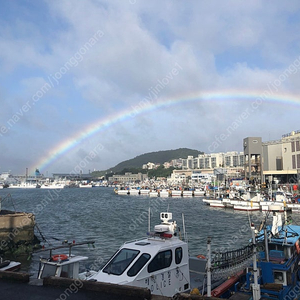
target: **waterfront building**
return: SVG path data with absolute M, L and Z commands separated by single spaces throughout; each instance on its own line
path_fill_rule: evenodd
M 141 182 L 148 179 L 148 178 L 147 174 L 137 173 L 139 174 L 132 174 L 131 172 L 127 172 L 123 175 L 114 175 L 111 177 L 109 177 L 108 181 L 111 182 L 128 183 L 132 183 Z
M 284 134 L 280 140 L 270 141 L 262 143 L 263 163 L 262 161 L 263 175 L 263 182 L 268 182 L 277 181 L 284 182 L 292 184 L 300 184 L 300 130 L 285 134 Z
M 214 178 L 214 175 L 212 174 L 207 173 L 203 173 L 199 170 L 200 171 L 194 171 L 191 176 L 191 181 L 194 183 L 211 183 L 213 178 Z
M 167 178 L 167 183 L 170 184 L 182 184 L 188 182 L 192 175 L 192 170 L 178 170 L 174 169 L 170 177 Z
M 262 158 L 262 138 L 260 137 L 246 137 L 248 138 L 244 138 L 243 142 L 244 152 L 244 166 L 245 178 L 246 178 L 254 183 L 260 183 L 262 179 L 263 175 Z

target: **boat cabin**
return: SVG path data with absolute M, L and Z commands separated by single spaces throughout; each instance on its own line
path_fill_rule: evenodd
M 38 279 L 42 279 L 51 276 L 70 278 L 75 279 L 79 279 L 79 266 L 81 262 L 88 259 L 88 257 L 82 256 L 70 256 L 62 254 L 54 256 L 50 259 L 40 259 L 40 268 L 38 274 Z
M 42 279 L 51 276 L 62 277 L 74 279 L 79 279 L 80 275 L 79 276 L 79 271 L 80 263 L 88 259 L 86 256 L 72 255 L 71 250 L 73 247 L 81 245 L 93 245 L 95 241 L 91 241 L 76 243 L 74 241 L 69 243 L 67 242 L 63 245 L 51 248 L 38 250 L 37 252 L 44 252 L 49 251 L 49 256 L 46 258 L 40 257 L 40 263 L 39 270 L 37 278 Z M 68 254 L 58 254 L 52 255 L 52 252 L 59 249 L 63 249 L 64 248 L 69 248 Z

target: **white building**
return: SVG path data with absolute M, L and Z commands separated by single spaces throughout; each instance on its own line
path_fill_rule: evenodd
M 203 154 L 199 154 L 198 157 L 194 158 L 190 156 L 189 155 L 187 159 L 182 159 L 182 168 L 185 169 L 212 169 L 220 167 L 243 167 L 244 165 L 244 153 L 242 152 L 231 151 L 233 152 L 219 153 Z
M 299 182 L 300 176 L 300 130 L 283 135 L 281 140 L 271 141 L 262 143 L 262 149 L 263 159 L 262 166 L 264 179 L 266 179 L 270 182 L 276 178 L 281 180 L 283 182 L 287 182 L 294 183 Z

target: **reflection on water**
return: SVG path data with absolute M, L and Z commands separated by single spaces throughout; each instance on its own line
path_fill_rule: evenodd
M 96 262 L 105 261 L 126 241 L 140 238 L 146 235 L 148 228 L 148 212 L 149 206 L 152 212 L 151 221 L 151 228 L 160 223 L 159 212 L 168 210 L 173 213 L 173 219 L 176 220 L 183 235 L 182 220 L 182 213 L 184 215 L 186 230 L 189 243 L 190 255 L 205 254 L 207 237 L 212 237 L 212 251 L 228 248 L 234 249 L 245 245 L 251 236 L 249 225 L 249 216 L 257 225 L 263 217 L 260 212 L 239 212 L 228 209 L 211 208 L 202 203 L 202 198 L 197 197 L 189 198 L 151 198 L 147 196 L 119 196 L 114 193 L 112 188 L 97 187 L 99 188 L 82 189 L 78 188 L 57 190 L 31 189 L 22 190 L 18 189 L 6 189 L 0 190 L 0 198 L 10 193 L 18 211 L 35 212 L 37 223 L 47 241 L 44 245 L 60 245 L 64 240 L 80 242 L 87 240 L 95 240 L 95 248 L 88 248 L 88 246 L 80 246 L 72 251 L 75 253 L 85 255 L 90 259 L 84 263 L 86 267 L 101 264 Z M 22 269 L 31 273 L 37 273 L 40 253 L 36 253 L 28 263 L 24 259 Z M 14 209 L 9 202 L 4 202 L 2 209 Z M 300 220 L 298 215 L 292 217 Z

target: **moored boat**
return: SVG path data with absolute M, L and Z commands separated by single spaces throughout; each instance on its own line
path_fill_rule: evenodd
M 165 197 L 163 198 L 168 197 L 169 197 L 170 193 L 169 190 L 165 189 L 161 189 L 163 190 L 159 190 L 159 196 L 161 197 Z
M 171 190 L 171 196 L 174 197 L 181 197 L 182 195 L 182 190 Z
M 0 258 L 0 271 L 19 271 L 21 267 L 21 263 L 19 262 L 7 260 L 2 260 L 2 258 Z
M 149 196 L 152 197 L 158 197 L 159 196 L 159 192 L 156 190 L 152 190 L 149 192 Z
M 132 195 L 139 195 L 140 194 L 140 190 L 135 188 L 130 188 L 129 190 L 129 194 Z

